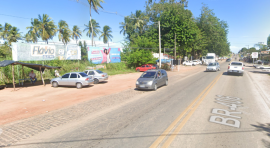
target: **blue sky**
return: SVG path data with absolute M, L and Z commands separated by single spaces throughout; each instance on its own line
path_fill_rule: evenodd
M 256 0 L 258 1 L 250 0 L 190 0 L 187 9 L 191 10 L 194 16 L 198 17 L 201 11 L 202 3 L 206 4 L 209 8 L 213 10 L 217 17 L 227 22 L 229 26 L 229 30 L 228 39 L 231 44 L 231 51 L 238 52 L 243 47 L 252 47 L 259 42 L 264 42 L 265 45 L 267 37 L 270 33 L 270 20 L 268 19 L 270 2 L 269 0 Z M 1 7 L 0 12 L 0 24 L 3 24 L 7 22 L 14 26 L 18 27 L 23 34 L 27 32 L 26 27 L 30 25 L 31 18 L 37 18 L 39 14 L 48 14 L 54 21 L 56 25 L 59 20 L 66 20 L 71 29 L 73 25 L 77 25 L 82 29 L 84 29 L 84 25 L 89 21 L 89 7 L 84 6 L 88 4 L 87 0 L 82 0 L 78 3 L 74 0 L 0 0 Z M 113 39 L 111 45 L 121 47 L 121 41 L 125 38 L 120 33 L 119 23 L 122 22 L 125 16 L 129 15 L 137 10 L 144 10 L 145 2 L 147 0 L 104 0 L 106 3 L 101 5 L 105 8 L 97 14 L 96 12 L 92 11 L 93 18 L 100 24 L 102 30 L 103 25 L 108 25 L 112 28 L 113 34 Z M 82 40 L 91 40 L 86 36 L 83 32 Z M 104 46 L 101 41 L 96 41 L 99 46 Z M 57 36 L 53 38 L 56 43 L 58 40 Z M 117 15 L 109 12 L 116 12 L 122 15 Z M 23 18 L 12 17 L 10 16 L 17 16 Z

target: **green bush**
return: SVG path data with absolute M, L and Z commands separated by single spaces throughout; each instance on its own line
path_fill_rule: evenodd
M 170 69 L 170 65 L 166 64 L 162 64 L 161 69 L 163 69 L 167 71 L 171 70 Z

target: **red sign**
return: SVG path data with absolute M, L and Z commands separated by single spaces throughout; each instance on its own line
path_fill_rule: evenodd
M 102 60 L 102 57 L 95 57 L 90 59 L 93 61 L 98 60 Z
M 100 54 L 100 51 L 98 50 L 94 50 L 90 53 L 93 54 Z

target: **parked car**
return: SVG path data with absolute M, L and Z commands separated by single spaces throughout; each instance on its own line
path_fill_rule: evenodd
M 191 62 L 196 63 L 196 65 L 202 64 L 203 63 L 199 60 L 194 60 Z
M 93 77 L 91 76 L 89 76 L 83 72 L 70 72 L 72 73 L 67 73 L 60 77 L 52 79 L 50 82 L 50 85 L 51 83 L 52 87 L 65 86 L 75 86 L 79 89 L 83 87 L 83 86 L 87 86 L 93 84 L 94 82 Z
M 103 81 L 107 81 L 109 77 L 108 74 L 103 72 L 99 70 L 87 70 L 83 71 L 88 75 L 91 76 L 93 76 L 94 82 L 94 84 L 98 84 L 98 83 Z
M 241 62 L 233 62 L 229 64 L 227 72 L 229 74 L 239 74 L 243 76 L 244 72 L 244 64 Z
M 225 61 L 227 62 L 231 62 L 231 59 L 230 58 Z
M 207 66 L 206 71 L 216 71 L 214 72 L 220 71 L 220 66 L 218 62 L 213 62 L 215 63 L 209 63 Z
M 191 61 L 184 61 L 182 64 L 186 66 L 189 66 L 187 65 L 191 66 L 194 65 L 192 66 L 197 66 L 195 65 L 197 64 Z
M 136 88 L 138 89 L 153 90 L 157 90 L 157 88 L 164 85 L 167 86 L 168 84 L 168 76 L 166 71 L 162 69 L 156 69 L 152 70 L 149 70 L 145 72 L 137 79 L 136 84 Z
M 136 71 L 140 72 L 141 71 L 145 71 L 155 69 L 157 69 L 157 66 L 155 66 L 152 64 L 145 64 L 141 66 L 136 68 Z

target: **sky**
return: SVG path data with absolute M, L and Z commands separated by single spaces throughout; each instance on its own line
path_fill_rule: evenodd
M 193 14 L 195 18 L 200 16 L 202 4 L 207 5 L 215 14 L 219 19 L 227 22 L 229 27 L 228 41 L 230 42 L 230 47 L 232 52 L 237 52 L 244 47 L 248 48 L 252 47 L 259 42 L 264 42 L 265 45 L 270 32 L 270 19 L 268 19 L 270 2 L 269 0 L 193 0 L 189 0 L 188 7 L 187 7 Z M 82 31 L 85 28 L 83 24 L 87 24 L 90 18 L 89 11 L 89 6 L 87 0 L 79 0 L 79 3 L 75 0 L 0 0 L 0 24 L 9 23 L 13 26 L 18 27 L 23 34 L 27 33 L 26 27 L 30 26 L 31 18 L 37 18 L 39 14 L 48 14 L 57 25 L 60 20 L 65 20 L 68 24 L 70 29 L 72 29 L 73 25 L 78 25 Z M 92 18 L 96 20 L 101 27 L 100 30 L 106 25 L 111 26 L 113 38 L 110 43 L 110 47 L 121 47 L 124 37 L 120 32 L 119 23 L 124 21 L 124 17 L 129 15 L 137 10 L 145 10 L 145 0 L 103 0 L 106 2 L 102 4 L 103 9 L 100 9 L 99 14 L 93 11 L 92 12 Z M 86 32 L 83 32 L 81 40 L 86 40 L 89 45 L 91 44 L 90 38 L 86 36 Z M 102 40 L 95 38 L 95 42 L 97 46 L 108 46 L 103 44 Z M 53 42 L 58 42 L 58 37 L 54 36 Z M 75 41 L 71 42 L 75 44 Z

